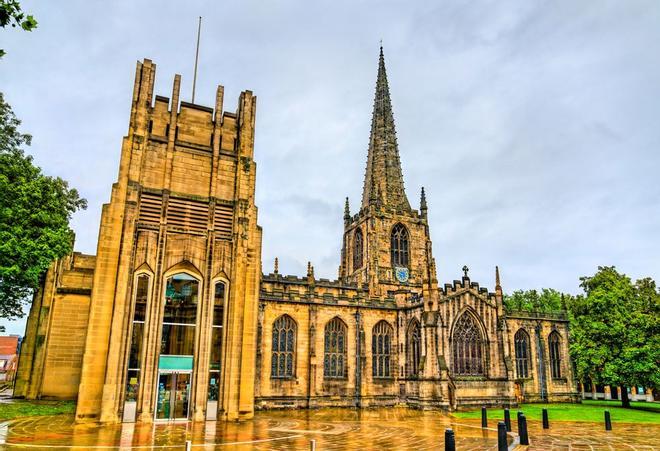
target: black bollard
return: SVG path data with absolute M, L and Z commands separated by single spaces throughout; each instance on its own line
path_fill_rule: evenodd
M 451 428 L 447 428 L 445 431 L 445 450 L 448 451 L 456 451 L 455 438 L 454 432 Z
M 510 412 L 508 408 L 505 408 L 504 411 L 504 420 L 507 432 L 511 432 L 512 430 L 510 414 Z
M 543 425 L 543 429 L 549 429 L 549 422 L 547 409 L 543 408 L 542 411 L 542 417 Z
M 517 421 L 520 422 L 520 418 L 523 414 L 522 411 L 517 411 Z
M 529 439 L 528 435 L 526 418 L 524 414 L 520 413 L 518 421 L 518 432 L 521 445 L 529 445 Z
M 508 449 L 507 436 L 506 426 L 504 422 L 498 422 L 498 451 L 507 451 Z
M 487 428 L 487 411 L 485 406 L 483 406 L 481 411 L 482 423 L 482 428 Z
M 612 429 L 612 425 L 611 420 L 610 413 L 607 409 L 604 413 L 605 423 L 605 428 L 607 431 L 611 431 Z

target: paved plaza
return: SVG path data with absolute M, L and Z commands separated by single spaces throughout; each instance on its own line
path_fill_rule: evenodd
M 0 424 L 0 446 L 4 449 L 108 449 L 184 449 L 185 440 L 192 440 L 193 449 L 283 450 L 309 449 L 311 439 L 316 440 L 318 450 L 354 450 L 409 449 L 422 450 L 443 449 L 443 431 L 449 426 L 455 430 L 458 450 L 496 450 L 496 433 L 494 429 L 482 430 L 479 420 L 458 420 L 438 412 L 397 408 L 372 410 L 333 409 L 259 412 L 252 421 L 237 423 L 212 422 L 200 423 L 187 422 L 149 425 L 124 424 L 115 426 L 74 425 L 72 416 L 37 417 L 14 420 Z M 542 431 L 539 422 L 529 421 L 531 445 L 528 449 L 541 450 L 608 450 L 631 449 L 643 450 L 660 449 L 660 425 L 646 424 L 615 424 L 613 432 L 605 432 L 602 424 L 590 423 L 554 422 L 549 431 Z

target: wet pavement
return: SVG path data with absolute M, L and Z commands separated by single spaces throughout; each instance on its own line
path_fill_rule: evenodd
M 456 419 L 438 412 L 393 408 L 360 410 L 344 409 L 298 410 L 258 412 L 253 420 L 239 423 L 211 422 L 193 423 L 189 422 L 157 424 L 75 425 L 72 416 L 32 417 L 0 423 L 0 449 L 17 450 L 26 449 L 90 449 L 157 449 L 184 450 L 186 440 L 192 440 L 193 450 L 231 449 L 248 450 L 276 450 L 309 449 L 311 439 L 316 440 L 317 450 L 352 450 L 411 449 L 420 450 L 443 449 L 444 432 L 447 427 L 454 428 L 458 450 L 496 450 L 497 433 L 495 429 L 482 430 L 479 420 Z M 660 425 L 644 424 L 614 424 L 614 431 L 606 432 L 601 424 L 589 423 L 554 422 L 550 431 L 543 431 L 538 422 L 529 421 L 531 446 L 527 449 L 541 450 L 596 449 L 601 450 L 636 449 L 641 450 L 660 449 Z

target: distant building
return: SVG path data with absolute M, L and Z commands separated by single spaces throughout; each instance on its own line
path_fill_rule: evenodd
M 21 337 L 17 335 L 12 335 L 8 336 L 0 336 L 0 383 L 13 381 L 16 373 L 18 361 L 18 357 L 20 350 Z
M 470 280 L 467 266 L 460 280 L 439 286 L 432 251 L 425 194 L 422 189 L 419 209 L 412 208 L 405 191 L 384 60 L 381 48 L 363 193 L 357 214 L 346 203 L 338 280 L 316 279 L 311 263 L 305 277 L 280 275 L 277 265 L 271 274 L 261 274 L 261 238 L 254 198 L 256 175 L 254 156 L 256 98 L 249 90 L 241 93 L 236 112 L 223 112 L 224 89 L 218 86 L 215 109 L 180 101 L 180 76 L 176 75 L 171 99 L 153 94 L 156 66 L 149 60 L 138 62 L 128 132 L 123 141 L 118 180 L 112 187 L 111 202 L 103 206 L 97 256 L 74 253 L 53 264 L 31 308 L 15 392 L 16 396 L 78 398 L 76 419 L 106 422 L 251 418 L 255 409 L 333 406 L 381 406 L 400 405 L 451 410 L 469 406 L 514 404 L 522 400 L 576 401 L 579 397 L 568 355 L 569 324 L 562 314 L 505 313 L 499 274 L 496 270 L 494 293 Z M 466 167 L 465 179 L 476 176 Z

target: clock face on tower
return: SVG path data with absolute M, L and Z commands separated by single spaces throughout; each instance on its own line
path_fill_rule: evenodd
M 408 268 L 402 267 L 395 267 L 394 270 L 396 279 L 401 283 L 405 283 L 408 281 L 409 277 L 409 272 Z

